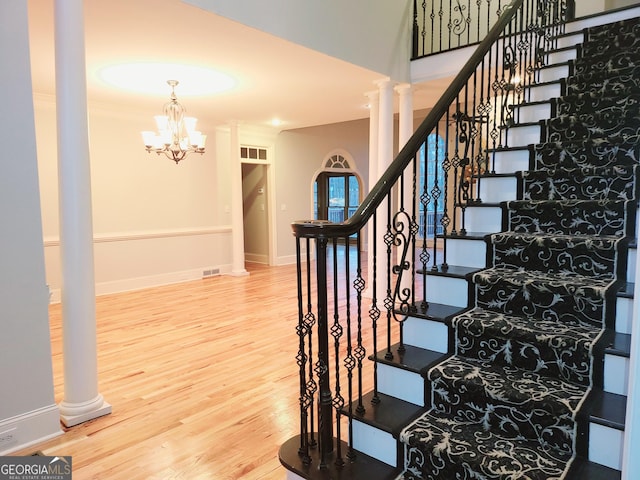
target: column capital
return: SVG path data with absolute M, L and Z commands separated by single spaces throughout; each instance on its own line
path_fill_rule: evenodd
M 405 95 L 411 93 L 413 89 L 413 85 L 409 83 L 402 83 L 394 86 L 395 91 L 400 95 Z
M 389 77 L 384 77 L 373 82 L 378 88 L 380 90 L 392 87 L 394 83 Z

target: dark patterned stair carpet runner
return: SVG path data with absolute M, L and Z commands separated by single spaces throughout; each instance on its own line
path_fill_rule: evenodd
M 398 479 L 509 479 L 564 479 L 577 454 L 579 412 L 593 388 L 602 388 L 602 360 L 604 339 L 614 326 L 616 293 L 625 277 L 628 239 L 634 236 L 638 170 L 640 119 L 640 20 L 634 19 L 588 30 L 572 75 L 567 81 L 567 95 L 555 102 L 554 117 L 546 122 L 546 142 L 531 147 L 530 171 L 520 173 L 521 199 L 503 203 L 507 231 L 486 236 L 491 266 L 471 276 L 473 296 L 468 310 L 448 320 L 454 336 L 455 352 L 428 372 L 432 408 L 402 431 L 399 437 L 405 448 L 404 471 Z

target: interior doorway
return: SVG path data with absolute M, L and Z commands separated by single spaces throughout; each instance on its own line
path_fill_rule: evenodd
M 360 195 L 359 183 L 357 177 L 351 173 L 322 172 L 317 176 L 314 188 L 314 199 L 315 219 L 328 220 L 335 223 L 342 222 L 351 216 L 355 212 L 359 205 Z
M 243 219 L 244 241 L 245 261 L 270 265 L 270 199 L 269 166 L 266 162 L 266 149 L 241 147 L 242 173 Z
M 321 170 L 316 173 L 313 185 L 313 214 L 315 219 L 326 220 L 336 223 L 343 222 L 353 215 L 359 206 L 362 195 L 361 180 L 353 166 L 353 158 L 346 152 L 329 154 L 323 161 Z

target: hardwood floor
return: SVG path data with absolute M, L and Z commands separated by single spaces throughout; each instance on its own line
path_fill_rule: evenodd
M 99 391 L 113 407 L 113 413 L 69 429 L 61 436 L 16 454 L 23 455 L 39 450 L 48 455 L 72 455 L 74 480 L 97 479 L 200 479 L 231 480 L 284 479 L 286 471 L 280 466 L 277 455 L 280 445 L 298 433 L 298 390 L 295 357 L 298 348 L 295 327 L 297 320 L 295 266 L 269 267 L 248 263 L 249 277 L 224 276 L 134 292 L 98 297 L 97 307 Z M 60 305 L 52 305 L 50 312 L 56 402 L 63 398 L 61 323 Z

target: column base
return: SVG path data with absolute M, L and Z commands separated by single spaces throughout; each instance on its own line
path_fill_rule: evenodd
M 112 409 L 111 405 L 104 401 L 100 394 L 97 398 L 90 402 L 81 404 L 70 404 L 63 401 L 59 404 L 60 412 L 60 419 L 64 426 L 68 427 L 72 427 L 85 422 L 111 413 Z
M 241 276 L 248 276 L 249 274 L 249 272 L 244 269 L 240 270 L 234 270 L 229 274 L 232 276 L 240 277 Z

